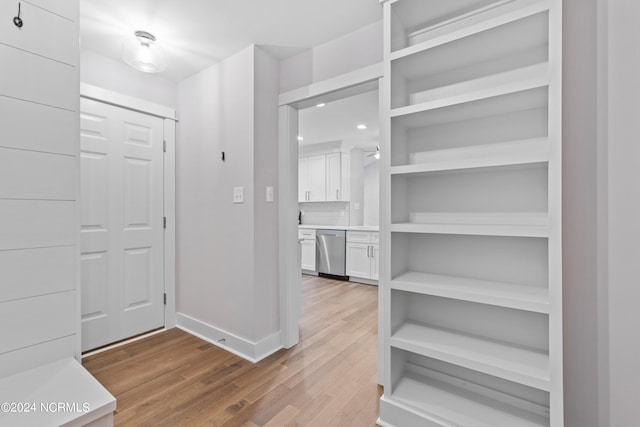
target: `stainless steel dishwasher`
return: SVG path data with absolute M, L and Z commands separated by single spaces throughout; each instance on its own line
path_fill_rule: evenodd
M 345 263 L 346 255 L 346 230 L 320 229 L 316 230 L 316 267 L 319 275 L 326 275 L 335 276 L 347 280 Z

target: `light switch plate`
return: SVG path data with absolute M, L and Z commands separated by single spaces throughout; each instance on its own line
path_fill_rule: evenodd
M 234 187 L 233 192 L 233 203 L 244 203 L 244 187 Z
M 274 200 L 274 190 L 273 186 L 267 186 L 266 189 L 266 202 L 273 202 Z

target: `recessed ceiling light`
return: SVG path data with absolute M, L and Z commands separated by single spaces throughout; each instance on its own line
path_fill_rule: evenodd
M 304 138 L 302 136 L 298 136 L 297 139 L 298 141 L 302 141 Z
M 368 129 L 366 128 L 368 127 L 364 124 L 359 124 L 358 126 L 357 124 L 357 129 L 362 130 Z
M 316 107 L 321 108 L 325 106 L 327 104 L 323 102 L 316 104 Z

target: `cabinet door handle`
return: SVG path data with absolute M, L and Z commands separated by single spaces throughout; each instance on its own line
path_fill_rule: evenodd
M 367 255 L 370 259 L 371 255 L 370 253 L 371 247 L 371 246 L 367 246 Z
M 338 189 L 336 189 L 336 200 L 340 200 L 339 193 L 340 190 Z

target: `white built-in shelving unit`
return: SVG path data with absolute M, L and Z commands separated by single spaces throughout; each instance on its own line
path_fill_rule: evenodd
M 384 395 L 380 401 L 380 426 L 563 426 L 561 216 L 561 0 L 383 0 L 385 20 L 385 70 L 382 87 L 381 240 L 380 295 Z

